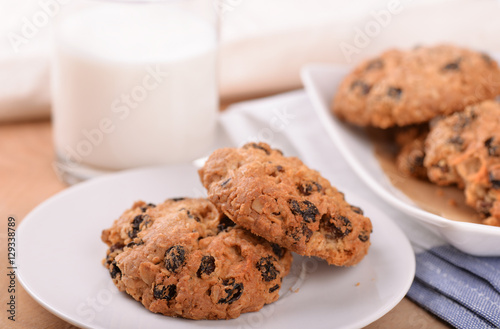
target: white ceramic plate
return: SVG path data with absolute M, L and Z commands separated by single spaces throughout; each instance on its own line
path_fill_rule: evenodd
M 100 240 L 101 230 L 109 227 L 116 218 L 137 199 L 158 203 L 169 197 L 183 196 L 200 197 L 203 193 L 195 168 L 191 164 L 129 171 L 85 182 L 70 188 L 42 203 L 23 220 L 18 230 L 19 245 L 17 262 L 20 281 L 27 291 L 43 306 L 56 315 L 78 326 L 89 328 L 177 328 L 225 327 L 244 328 L 359 328 L 376 320 L 393 308 L 405 295 L 414 277 L 415 265 L 414 255 L 408 240 L 399 228 L 373 205 L 356 198 L 356 194 L 345 191 L 349 201 L 361 206 L 372 220 L 374 227 L 369 254 L 358 266 L 351 268 L 338 268 L 313 258 L 296 256 L 291 272 L 284 281 L 280 299 L 256 313 L 243 314 L 240 318 L 227 321 L 197 321 L 171 318 L 149 312 L 140 304 L 114 287 L 107 271 L 101 264 L 107 247 Z
M 471 223 L 453 221 L 423 210 L 392 185 L 376 159 L 373 145 L 363 130 L 351 127 L 338 120 L 329 112 L 331 101 L 342 79 L 349 71 L 349 67 L 319 64 L 312 64 L 303 68 L 301 74 L 304 85 L 320 120 L 332 140 L 336 145 L 347 161 L 363 181 L 377 194 L 390 204 L 420 221 L 437 233 L 446 241 L 457 248 L 467 253 L 483 256 L 500 256 L 500 228 Z

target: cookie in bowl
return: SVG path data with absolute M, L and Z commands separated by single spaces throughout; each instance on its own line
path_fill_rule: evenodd
M 400 173 L 406 176 L 424 180 L 427 180 L 427 170 L 424 165 L 425 151 L 425 140 L 428 134 L 429 128 L 429 124 L 423 124 L 421 125 L 398 128 L 394 134 L 396 143 L 399 147 L 399 150 L 396 156 L 396 167 Z
M 465 111 L 456 113 L 437 122 L 430 131 L 425 143 L 425 157 L 424 164 L 428 172 L 428 178 L 433 182 L 439 185 L 449 185 L 454 184 L 465 189 L 466 203 L 475 209 L 483 215 L 485 224 L 500 226 L 500 104 L 495 101 L 486 101 L 479 104 L 468 107 Z
M 331 109 L 334 114 L 341 119 L 358 126 L 371 126 L 381 128 L 412 125 L 427 122 L 437 116 L 446 115 L 463 110 L 466 106 L 494 98 L 500 94 L 500 70 L 497 63 L 486 54 L 450 45 L 438 45 L 430 47 L 420 47 L 410 50 L 389 50 L 377 57 L 362 62 L 349 74 L 343 80 L 332 102 Z

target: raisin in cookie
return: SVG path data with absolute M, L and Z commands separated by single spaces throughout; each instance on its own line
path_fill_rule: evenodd
M 142 202 L 137 202 L 118 219 L 110 228 L 103 231 L 102 239 L 109 247 L 105 263 L 115 284 L 120 291 L 125 291 L 151 311 L 170 316 L 194 319 L 221 319 L 236 318 L 242 313 L 256 311 L 278 299 L 282 279 L 289 271 L 292 260 L 291 253 L 256 236 L 232 222 L 225 216 L 220 214 L 214 205 L 205 199 L 172 199 L 156 206 Z
M 293 157 L 284 157 L 280 151 L 272 149 L 265 143 L 251 143 L 239 148 L 226 148 L 215 151 L 199 171 L 203 185 L 207 188 L 209 199 L 225 214 L 235 222 L 267 240 L 303 255 L 325 258 L 330 264 L 350 266 L 358 263 L 367 253 L 370 243 L 369 239 L 372 228 L 370 220 L 364 216 L 360 208 L 350 205 L 344 200 L 344 196 L 316 171 L 308 168 L 298 159 Z
M 470 206 L 476 208 L 486 219 L 483 223 L 500 226 L 500 104 L 494 101 L 486 101 L 479 104 L 468 107 L 465 111 L 456 113 L 440 121 L 432 128 L 425 142 L 425 149 L 426 155 L 424 163 L 428 171 L 428 176 L 431 181 L 440 185 L 456 184 L 460 187 L 465 189 L 466 203 Z
M 332 107 L 333 113 L 344 120 L 360 126 L 371 126 L 385 128 L 426 122 L 438 115 L 445 115 L 462 110 L 468 105 L 493 98 L 500 93 L 500 71 L 496 62 L 486 55 L 473 51 L 448 45 L 439 45 L 432 47 L 420 47 L 409 51 L 391 50 L 384 53 L 379 57 L 362 62 L 342 82 L 333 100 Z

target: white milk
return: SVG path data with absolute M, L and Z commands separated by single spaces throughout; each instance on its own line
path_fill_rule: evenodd
M 97 8 L 90 8 L 61 20 L 56 35 L 56 47 L 53 65 L 53 111 L 55 147 L 59 159 L 102 169 L 121 169 L 147 165 L 189 161 L 208 153 L 214 135 L 218 103 L 216 77 L 216 28 L 186 12 L 155 6 L 154 11 L 147 5 L 129 5 L 103 4 Z

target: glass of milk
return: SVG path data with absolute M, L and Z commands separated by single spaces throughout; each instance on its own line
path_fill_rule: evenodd
M 73 0 L 61 5 L 54 31 L 54 51 L 52 65 L 52 115 L 57 168 L 63 180 L 70 183 L 92 177 L 101 173 L 144 166 L 187 162 L 208 154 L 214 139 L 218 107 L 217 62 L 218 24 L 215 0 L 158 0 L 154 1 L 100 0 Z

